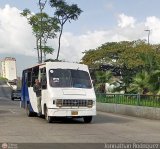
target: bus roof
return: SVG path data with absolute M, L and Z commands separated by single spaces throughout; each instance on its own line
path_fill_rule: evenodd
M 51 62 L 53 61 L 48 61 L 46 62 L 45 62 L 38 64 L 32 66 L 25 69 L 23 70 L 26 70 L 34 68 L 34 67 L 46 65 L 48 62 L 48 64 L 51 63 L 63 63 L 67 64 L 65 63 L 71 64 L 84 65 L 86 64 L 82 64 L 70 62 L 61 62 L 57 61 Z

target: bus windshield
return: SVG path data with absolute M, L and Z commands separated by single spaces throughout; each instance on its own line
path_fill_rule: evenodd
M 53 87 L 66 87 L 83 88 L 90 88 L 92 87 L 90 78 L 88 72 L 80 70 L 66 69 L 50 69 L 49 72 L 49 82 L 52 88 Z

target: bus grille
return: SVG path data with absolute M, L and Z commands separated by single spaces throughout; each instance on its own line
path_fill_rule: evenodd
M 63 107 L 87 107 L 88 105 L 88 100 L 78 100 L 70 99 L 67 99 L 63 100 Z

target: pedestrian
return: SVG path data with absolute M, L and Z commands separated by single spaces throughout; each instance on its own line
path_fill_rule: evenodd
M 41 85 L 38 79 L 35 79 L 35 83 L 33 87 L 33 91 L 36 93 L 37 101 L 38 115 L 39 116 L 41 116 L 42 112 L 41 107 Z

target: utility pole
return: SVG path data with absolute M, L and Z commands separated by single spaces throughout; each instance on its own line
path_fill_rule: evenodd
M 152 30 L 149 29 L 147 29 L 143 31 L 149 32 L 148 33 L 148 46 L 150 44 L 150 40 L 149 42 L 150 38 L 150 31 Z

